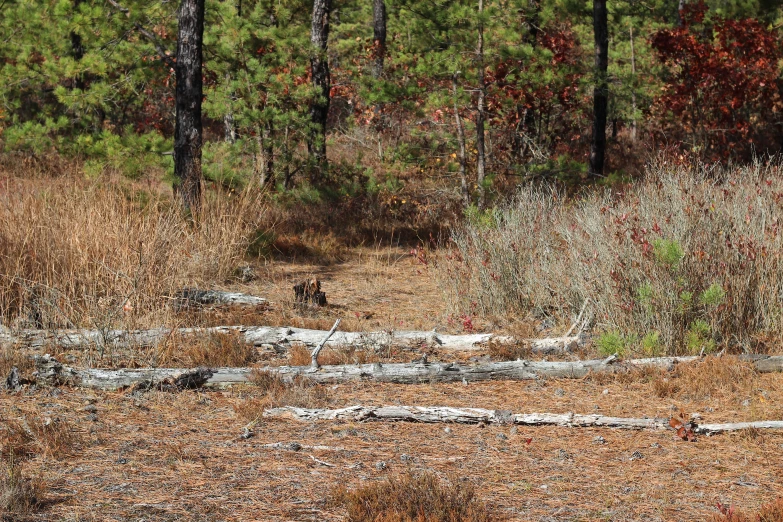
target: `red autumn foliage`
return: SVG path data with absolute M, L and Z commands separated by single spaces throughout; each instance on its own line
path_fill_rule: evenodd
M 708 19 L 707 6 L 701 1 L 683 10 L 683 25 L 679 28 L 659 30 L 650 40 L 663 65 L 668 68 L 663 89 L 652 110 L 661 118 L 662 129 L 670 139 L 674 135 L 682 146 L 710 161 L 725 159 L 747 159 L 753 150 L 762 151 L 779 146 L 781 130 L 775 115 L 783 109 L 782 88 L 777 67 L 783 48 L 776 32 L 753 19 L 731 20 L 715 16 Z

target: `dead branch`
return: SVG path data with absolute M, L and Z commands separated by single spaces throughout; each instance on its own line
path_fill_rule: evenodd
M 261 307 L 265 306 L 269 303 L 265 298 L 237 292 L 229 292 L 214 290 L 204 290 L 193 288 L 186 288 L 174 294 L 174 309 L 179 310 L 190 308 L 199 308 L 207 306 L 238 306 Z
M 623 361 L 592 360 L 580 361 L 532 361 L 526 360 L 465 364 L 454 362 L 401 363 L 322 366 L 316 369 L 309 366 L 292 366 L 266 367 L 259 370 L 277 374 L 289 381 L 300 375 L 318 383 L 338 383 L 362 381 L 370 381 L 406 384 L 445 382 L 476 382 L 494 380 L 532 380 L 544 378 L 581 378 L 591 373 L 606 373 L 626 371 L 630 368 L 647 366 L 669 368 L 681 362 L 692 362 L 698 357 L 664 357 Z M 191 370 L 166 368 L 109 370 L 103 369 L 77 369 L 66 367 L 47 355 L 38 357 L 38 379 L 55 383 L 68 382 L 79 386 L 106 389 L 119 389 L 133 386 L 140 382 L 160 382 L 165 379 L 177 377 Z M 216 368 L 202 385 L 218 388 L 247 383 L 254 369 L 250 368 Z M 739 359 L 749 362 L 760 372 L 773 372 L 783 370 L 783 356 L 745 355 Z
M 628 429 L 670 430 L 669 419 L 663 418 L 626 418 L 597 415 L 583 415 L 571 413 L 562 414 L 544 413 L 514 414 L 508 411 L 471 408 L 396 406 L 366 407 L 360 405 L 338 409 L 310 409 L 291 407 L 269 409 L 262 413 L 264 417 L 291 418 L 302 421 L 329 420 L 363 421 L 373 420 L 380 421 L 400 421 L 432 423 L 487 424 L 508 424 L 536 426 L 589 427 L 604 427 Z M 758 421 L 750 422 L 694 425 L 694 432 L 704 434 L 714 434 L 751 428 L 762 429 L 783 429 L 783 421 Z
M 160 328 L 145 330 L 94 330 L 82 329 L 60 330 L 23 330 L 15 334 L 9 332 L 0 332 L 0 343 L 35 349 L 58 347 L 62 349 L 86 349 L 98 347 L 120 349 L 156 346 L 172 335 L 206 335 L 238 332 L 245 343 L 283 353 L 293 345 L 302 345 L 312 350 L 316 347 L 328 332 L 324 331 L 285 327 L 255 326 L 221 326 L 206 328 Z M 446 335 L 431 331 L 378 331 L 374 332 L 335 332 L 328 340 L 325 346 L 348 346 L 371 349 L 382 349 L 392 346 L 416 349 L 433 348 L 443 351 L 484 351 L 490 343 L 505 345 L 528 345 L 533 353 L 546 354 L 571 352 L 586 341 L 582 335 L 555 338 L 533 339 L 519 339 L 514 337 L 489 334 Z
M 312 351 L 311 356 L 311 366 L 314 370 L 320 367 L 320 366 L 317 360 L 319 354 L 330 337 L 334 334 L 338 327 L 341 321 L 342 320 L 338 318 L 330 330 L 316 348 Z

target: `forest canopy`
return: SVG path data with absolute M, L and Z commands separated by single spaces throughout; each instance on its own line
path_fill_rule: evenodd
M 652 152 L 665 151 L 709 162 L 744 162 L 759 154 L 777 154 L 782 146 L 781 0 L 617 0 L 608 2 L 608 67 L 604 77 L 594 68 L 593 3 L 575 0 L 329 0 L 322 43 L 316 46 L 313 0 L 206 0 L 203 41 L 203 170 L 205 178 L 231 185 L 259 181 L 281 191 L 298 186 L 346 183 L 359 176 L 371 183 L 394 183 L 394 174 L 403 172 L 453 179 L 466 198 L 481 197 L 499 176 L 555 179 L 576 184 L 586 179 L 593 117 L 593 91 L 600 75 L 607 84 L 607 177 L 634 175 Z M 129 0 L 2 0 L 0 4 L 0 153 L 82 157 L 88 175 L 116 169 L 132 179 L 151 171 L 172 175 L 178 4 L 167 1 Z M 325 137 L 313 114 L 325 113 Z M 329 169 L 318 151 L 329 148 Z M 325 68 L 327 83 L 313 81 Z

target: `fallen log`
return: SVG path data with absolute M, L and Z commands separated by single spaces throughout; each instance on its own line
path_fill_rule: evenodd
M 185 288 L 178 292 L 173 297 L 173 306 L 175 310 L 179 311 L 192 308 L 201 308 L 211 306 L 246 306 L 253 307 L 266 306 L 268 303 L 267 299 L 247 294 L 236 292 L 230 292 L 215 290 L 205 290 L 193 288 Z
M 250 382 L 254 373 L 260 371 L 274 373 L 289 381 L 300 375 L 318 383 L 337 383 L 361 381 L 371 381 L 401 384 L 464 382 L 475 382 L 495 380 L 533 380 L 545 378 L 583 378 L 591 372 L 600 373 L 625 371 L 635 367 L 653 367 L 670 368 L 679 363 L 694 361 L 697 357 L 665 357 L 659 358 L 640 359 L 616 362 L 612 359 L 577 361 L 532 361 L 526 360 L 480 363 L 446 363 L 438 362 L 343 365 L 314 367 L 308 366 L 289 366 L 254 368 L 214 368 L 210 377 L 204 381 L 203 386 L 220 388 Z M 56 382 L 69 382 L 79 386 L 106 389 L 118 389 L 130 387 L 140 382 L 158 382 L 184 374 L 189 369 L 160 368 L 108 370 L 104 369 L 75 369 L 64 366 L 47 355 L 37 357 L 38 379 Z M 763 373 L 783 371 L 783 356 L 744 355 L 739 358 L 752 364 L 758 371 Z
M 277 418 L 291 418 L 302 421 L 328 420 L 363 421 L 373 420 L 380 421 L 399 421 L 431 423 L 486 424 L 508 424 L 534 426 L 589 427 L 604 427 L 628 429 L 642 429 L 671 430 L 668 418 L 626 418 L 597 415 L 583 415 L 571 413 L 560 414 L 546 413 L 515 414 L 509 411 L 470 408 L 399 406 L 385 406 L 377 407 L 351 406 L 339 409 L 310 409 L 291 407 L 284 407 L 265 410 L 262 416 Z M 757 421 L 751 422 L 693 425 L 693 432 L 704 434 L 714 434 L 751 428 L 760 429 L 783 429 L 783 421 Z
M 86 349 L 90 348 L 119 349 L 153 347 L 173 336 L 211 335 L 237 333 L 245 343 L 283 353 L 293 345 L 301 345 L 311 350 L 318 346 L 328 331 L 283 327 L 257 326 L 221 326 L 206 328 L 160 328 L 145 330 L 22 330 L 18 334 L 0 333 L 0 342 L 36 349 L 55 347 L 63 349 Z M 505 345 L 528 344 L 533 353 L 545 354 L 570 352 L 587 339 L 580 335 L 569 337 L 521 340 L 514 337 L 484 334 L 451 335 L 421 331 L 377 331 L 373 332 L 335 332 L 328 340 L 326 347 L 347 346 L 380 349 L 395 346 L 417 349 L 430 348 L 446 351 L 477 351 L 486 349 L 490 343 Z

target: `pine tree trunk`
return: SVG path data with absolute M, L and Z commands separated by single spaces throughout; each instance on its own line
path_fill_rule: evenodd
M 457 80 L 459 72 L 453 74 L 452 78 L 452 82 L 454 101 L 454 111 L 457 130 L 457 135 L 459 147 L 459 167 L 461 186 L 461 194 L 465 207 L 469 206 L 470 201 L 467 183 L 466 168 L 466 142 L 464 129 L 459 112 L 458 99 L 458 87 Z
M 484 32 L 483 21 L 479 20 L 477 52 L 478 79 L 479 89 L 478 93 L 476 127 L 477 137 L 477 173 L 478 197 L 478 208 L 483 210 L 485 203 L 485 190 L 484 185 L 486 158 L 485 157 L 485 104 L 486 90 L 484 68 Z M 483 14 L 483 0 L 479 0 L 478 11 L 480 18 Z
M 175 174 L 178 179 L 179 186 L 178 190 L 184 206 L 192 212 L 200 210 L 202 183 L 201 161 L 202 157 L 202 48 L 205 0 L 182 0 L 178 15 L 178 34 L 176 72 L 176 120 L 174 149 L 175 153 Z
M 682 12 L 685 6 L 686 2 L 685 0 L 679 0 L 678 4 L 677 19 L 677 26 L 681 28 L 684 24 L 684 22 L 682 18 Z
M 606 0 L 593 0 L 593 18 L 595 47 L 594 92 L 594 112 L 593 131 L 588 173 L 590 177 L 602 176 L 604 169 L 606 142 L 606 130 L 608 99 L 607 69 L 608 65 L 608 26 Z
M 261 152 L 260 161 L 260 186 L 263 188 L 274 180 L 274 153 L 272 139 L 272 132 L 273 128 L 271 122 L 267 122 L 264 126 L 258 144 Z
M 330 102 L 330 73 L 327 53 L 329 29 L 329 20 L 331 8 L 331 0 L 314 0 L 312 16 L 311 41 L 315 53 L 310 57 L 312 81 L 318 96 L 311 106 L 311 121 L 312 127 L 308 147 L 308 151 L 313 167 L 311 171 L 311 181 L 316 182 L 324 178 L 328 165 L 326 155 L 326 131 L 327 119 Z
M 76 62 L 80 62 L 85 54 L 85 50 L 81 36 L 77 32 L 71 31 L 70 36 L 71 46 L 71 50 L 73 57 Z M 73 84 L 75 88 L 82 90 L 85 88 L 85 82 L 82 74 L 77 74 Z M 74 14 L 78 13 L 81 0 L 74 0 L 73 6 Z
M 229 107 L 223 119 L 224 127 L 224 137 L 226 142 L 234 144 L 237 137 L 235 120 L 234 119 L 232 109 Z M 231 75 L 227 72 L 225 75 L 225 80 L 227 84 L 231 82 Z M 232 100 L 237 99 L 232 91 L 230 96 Z
M 373 19 L 374 41 L 374 61 L 372 74 L 375 79 L 380 78 L 383 73 L 386 50 L 387 24 L 387 16 L 385 0 L 373 0 Z

